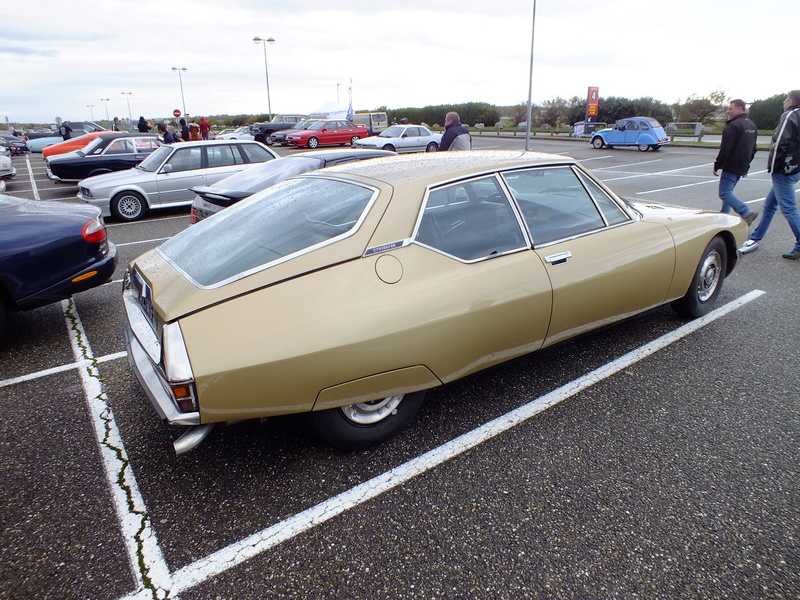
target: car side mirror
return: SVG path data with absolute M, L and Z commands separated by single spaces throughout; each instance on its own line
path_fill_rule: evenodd
M 173 170 L 173 166 L 170 164 L 166 164 L 162 169 L 162 173 L 171 173 Z

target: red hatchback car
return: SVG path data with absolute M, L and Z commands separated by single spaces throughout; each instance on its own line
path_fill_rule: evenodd
M 323 120 L 310 125 L 308 129 L 290 133 L 286 137 L 287 145 L 302 147 L 306 146 L 312 149 L 322 145 L 336 145 L 354 144 L 357 140 L 369 136 L 366 126 L 356 125 L 352 122 L 347 120 Z

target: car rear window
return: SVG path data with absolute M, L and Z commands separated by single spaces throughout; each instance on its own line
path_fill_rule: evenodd
M 285 181 L 254 195 L 217 215 L 212 219 L 207 219 L 173 237 L 159 248 L 159 252 L 198 287 L 217 287 L 297 256 L 350 236 L 357 230 L 377 194 L 376 190 L 358 184 L 323 178 L 298 178 Z

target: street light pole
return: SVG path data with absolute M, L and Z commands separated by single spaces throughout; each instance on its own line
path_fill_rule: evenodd
M 105 106 L 105 109 L 107 117 L 107 121 L 110 121 L 109 116 L 108 110 L 107 103 L 110 99 L 106 98 L 101 98 L 100 100 L 104 102 Z
M 276 40 L 272 37 L 265 39 L 258 36 L 253 37 L 253 42 L 258 45 L 259 43 L 264 42 L 264 47 L 263 45 L 264 53 L 265 71 L 268 102 L 269 120 L 273 119 L 272 118 L 271 103 L 269 82 L 268 69 L 266 48 L 267 44 L 274 44 Z
M 92 108 L 93 110 L 94 105 L 85 105 L 89 108 L 90 108 L 91 121 L 94 121 L 93 112 Z
M 172 67 L 171 70 L 173 71 L 177 71 L 179 78 L 181 92 L 182 100 L 183 114 L 186 118 L 185 100 L 183 88 L 182 83 L 182 77 L 181 73 L 187 71 L 187 67 L 176 68 L 178 67 Z
M 132 116 L 130 107 L 129 96 L 132 95 L 132 92 L 122 92 L 122 94 L 126 96 L 126 98 L 129 114 L 129 120 L 132 124 Z
M 533 0 L 532 28 L 531 39 L 530 69 L 529 84 L 529 90 L 527 111 L 526 136 L 525 150 L 529 152 L 530 146 L 531 127 L 532 111 L 532 96 L 533 78 L 534 56 L 534 41 L 535 27 L 536 5 L 536 0 Z

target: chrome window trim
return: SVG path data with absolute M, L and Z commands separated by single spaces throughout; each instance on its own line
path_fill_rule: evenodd
M 162 251 L 161 245 L 154 250 L 170 265 L 198 289 L 207 290 L 216 289 L 283 263 L 348 238 L 356 234 L 374 205 L 380 192 L 378 188 L 363 183 L 331 176 L 325 176 L 303 177 L 291 177 L 290 179 L 326 179 L 357 186 L 371 191 L 372 195 L 357 221 L 351 229 L 339 235 L 280 258 L 239 273 L 212 285 L 204 285 L 197 281 Z
M 487 171 L 468 177 L 464 177 L 428 186 L 419 212 L 417 216 L 411 238 L 412 243 L 446 256 L 464 264 L 472 264 L 525 250 L 530 250 L 532 246 L 527 227 L 522 219 L 516 202 L 511 195 L 500 174 L 496 171 Z M 467 260 L 453 255 L 417 240 L 418 233 L 431 193 L 440 189 L 466 182 L 480 180 L 488 177 L 494 178 L 499 185 L 514 215 L 524 240 L 525 245 L 498 253 L 475 259 Z M 452 205 L 461 203 L 457 202 Z

